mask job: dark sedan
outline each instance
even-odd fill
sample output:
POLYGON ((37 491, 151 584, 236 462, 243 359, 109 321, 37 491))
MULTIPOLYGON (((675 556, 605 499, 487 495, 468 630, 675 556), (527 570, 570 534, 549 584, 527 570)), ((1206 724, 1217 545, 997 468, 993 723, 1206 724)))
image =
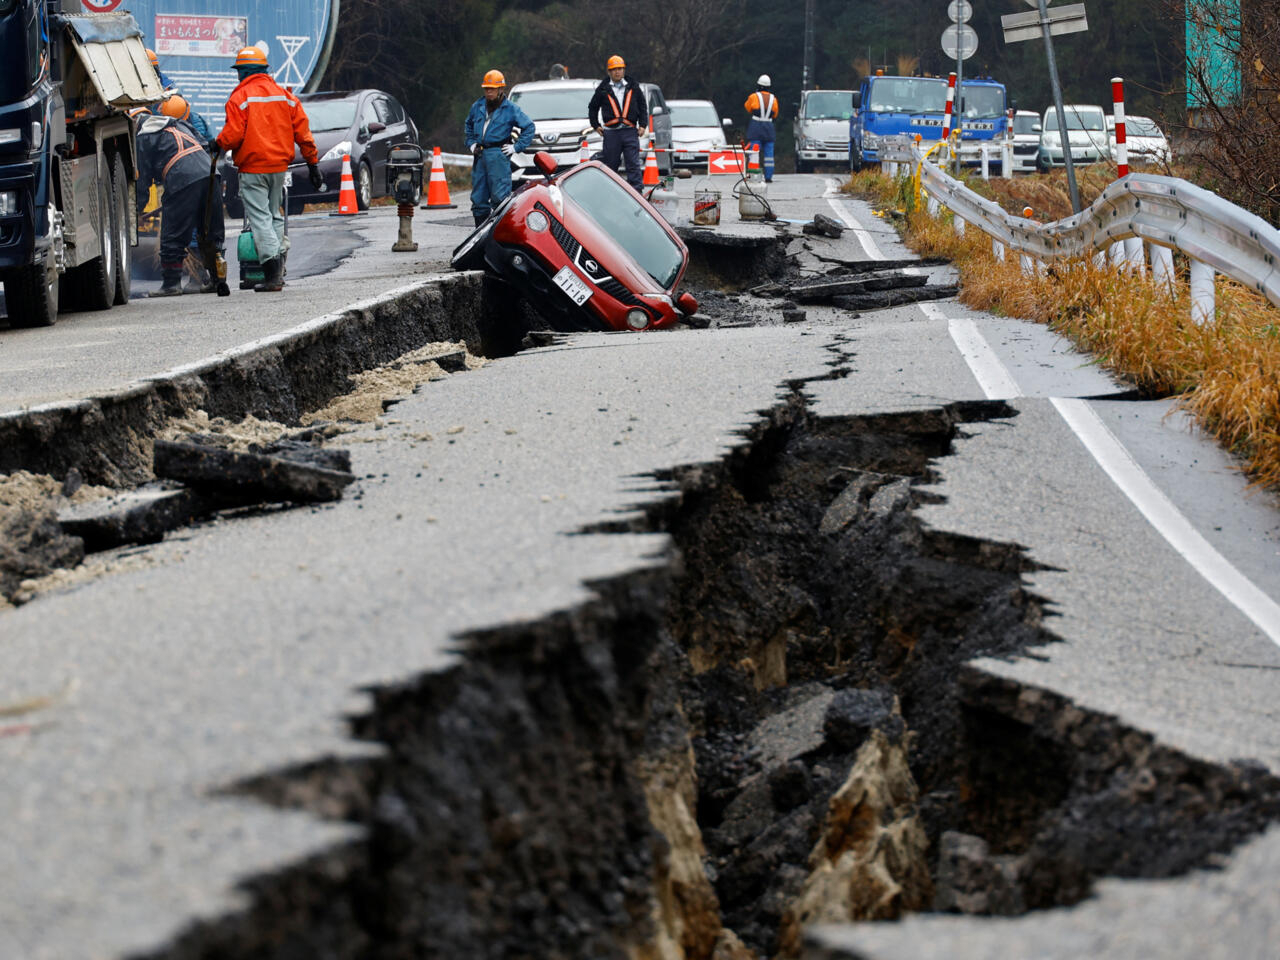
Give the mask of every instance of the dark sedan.
MULTIPOLYGON (((398 144, 419 142, 417 128, 400 103, 388 93, 373 88, 353 91, 300 94, 299 99, 307 115, 320 158, 319 166, 327 189, 321 193, 311 186, 306 165, 299 151, 290 167, 289 212, 300 212, 304 204, 338 202, 343 155, 350 155, 358 208, 366 209, 372 199, 386 193, 385 166, 389 150, 398 144)), ((228 161, 222 166, 225 186, 224 198, 228 215, 237 218, 243 215, 235 167, 228 161)))

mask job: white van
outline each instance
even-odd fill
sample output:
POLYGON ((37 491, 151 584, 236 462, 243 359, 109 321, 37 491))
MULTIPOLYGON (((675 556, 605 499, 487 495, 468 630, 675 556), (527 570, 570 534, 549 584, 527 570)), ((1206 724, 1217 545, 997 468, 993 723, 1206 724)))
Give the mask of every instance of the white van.
MULTIPOLYGON (((1088 164, 1110 160, 1111 154, 1103 108, 1095 105, 1064 105, 1064 112, 1073 163, 1088 164)), ((1044 113, 1037 166, 1041 172, 1047 172, 1052 166, 1065 166, 1065 153, 1058 125, 1057 110, 1051 106, 1044 113)))

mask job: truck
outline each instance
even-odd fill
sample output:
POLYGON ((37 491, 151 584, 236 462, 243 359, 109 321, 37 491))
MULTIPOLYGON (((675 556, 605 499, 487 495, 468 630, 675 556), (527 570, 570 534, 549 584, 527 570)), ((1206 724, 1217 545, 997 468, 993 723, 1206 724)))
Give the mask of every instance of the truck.
POLYGON ((849 158, 849 146, 845 133, 853 114, 852 101, 854 90, 814 89, 802 91, 793 126, 796 155, 796 173, 812 172, 817 163, 838 163, 842 169, 849 158))
MULTIPOLYGON (((853 95, 853 115, 849 121, 850 169, 856 171, 864 165, 879 163, 878 148, 883 137, 920 134, 922 141, 941 140, 945 119, 947 80, 937 77, 875 76, 864 77, 858 92, 853 95)), ((960 124, 961 146, 978 145, 984 141, 1003 140, 1008 131, 1007 100, 1005 86, 989 77, 962 80, 955 99, 953 124, 960 124)))
POLYGON ((134 127, 127 111, 161 99, 160 81, 148 61, 138 25, 128 12, 84 13, 78 0, 0 0, 0 54, 8 65, 0 78, 0 274, 10 326, 52 326, 61 307, 102 310, 129 300, 133 250, 137 242, 135 205, 137 160, 134 127))

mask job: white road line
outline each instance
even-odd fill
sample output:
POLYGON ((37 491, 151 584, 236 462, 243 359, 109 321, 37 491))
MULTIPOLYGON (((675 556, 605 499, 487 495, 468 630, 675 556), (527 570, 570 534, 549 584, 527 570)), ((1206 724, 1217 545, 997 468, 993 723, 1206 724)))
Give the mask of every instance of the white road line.
POLYGON ((1024 396, 1016 381, 983 336, 972 319, 952 319, 947 322, 950 335, 989 400, 1009 400, 1024 396))
POLYGON ((828 185, 824 195, 832 209, 847 227, 856 237, 870 258, 874 260, 885 260, 885 256, 876 243, 873 237, 859 222, 849 207, 836 195, 835 181, 828 180, 828 185))
MULTIPOLYGON (((1102 469, 1155 529, 1184 560, 1275 643, 1280 644, 1280 605, 1237 569, 1204 538, 1150 478, 1086 400, 1074 398, 1051 398, 1052 404, 1102 469)), ((949 333, 988 399, 1012 399, 1022 396, 1018 386, 972 320, 948 320, 949 333)), ((926 317, 936 321, 947 319, 935 304, 918 304, 926 317)))
POLYGON ((1267 635, 1274 643, 1280 644, 1280 606, 1237 569, 1206 540, 1155 484, 1084 399, 1053 398, 1051 402, 1110 478, 1175 550, 1216 589, 1267 635))

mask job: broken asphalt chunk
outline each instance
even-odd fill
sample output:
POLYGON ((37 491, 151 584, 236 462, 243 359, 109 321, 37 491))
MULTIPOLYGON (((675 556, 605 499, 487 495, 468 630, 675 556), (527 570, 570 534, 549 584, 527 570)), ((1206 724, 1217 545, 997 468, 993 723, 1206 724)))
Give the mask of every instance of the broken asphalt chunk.
POLYGON ((82 538, 86 552, 97 552, 130 543, 152 543, 160 541, 167 532, 185 526, 213 509, 209 501, 189 489, 154 486, 127 492, 108 498, 71 506, 59 512, 58 521, 65 533, 82 538))
POLYGON ((322 502, 340 499, 343 491, 356 478, 348 471, 296 461, 297 451, 283 451, 278 455, 231 451, 209 446, 157 440, 154 446, 154 472, 158 478, 175 480, 229 503, 244 504, 287 501, 300 502, 322 502))
POLYGON ((822 214, 815 214, 811 223, 805 224, 802 228, 803 234, 824 236, 834 239, 840 238, 846 228, 841 222, 822 214))
POLYGON ((866 310, 886 308, 919 302, 951 298, 958 295, 958 286, 921 286, 914 289, 899 289, 833 297, 831 301, 832 305, 848 310, 866 310))
POLYGON ((830 302, 837 296, 860 294, 874 291, 925 286, 929 278, 922 274, 911 274, 895 271, 889 271, 790 286, 788 296, 800 303, 830 302))

